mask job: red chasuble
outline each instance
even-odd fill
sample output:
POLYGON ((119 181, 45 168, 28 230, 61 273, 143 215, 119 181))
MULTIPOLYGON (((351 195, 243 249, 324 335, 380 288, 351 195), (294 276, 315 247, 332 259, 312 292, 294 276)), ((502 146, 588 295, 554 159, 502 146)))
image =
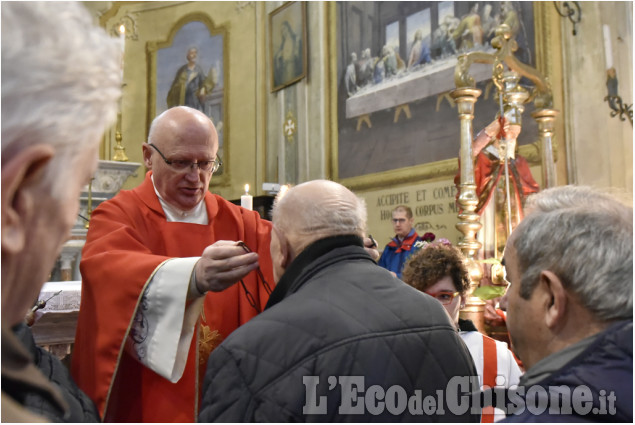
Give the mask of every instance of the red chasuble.
MULTIPOLYGON (((476 213, 481 215, 491 199, 495 188, 501 178, 504 179, 504 163, 481 150, 475 158, 474 166, 474 174, 478 204, 476 208, 476 213)), ((516 159, 509 161, 508 165, 511 188, 510 191, 516 205, 521 206, 518 218, 523 219, 522 206, 526 197, 533 193, 537 193, 540 189, 538 183, 534 180, 530 170, 529 164, 524 157, 517 155, 516 159)), ((459 172, 455 175, 454 182, 458 189, 460 182, 460 158, 459 161, 459 172)), ((457 190, 456 196, 457 202, 461 191, 457 190)))
MULTIPOLYGON (((482 214, 483 210, 489 202, 500 179, 504 179, 505 171, 505 165, 497 158, 491 157, 486 153, 482 151, 477 156, 475 163, 475 178, 476 190, 479 201, 476 210, 477 214, 482 214)), ((522 219, 522 206, 527 195, 539 192, 539 186, 532 176, 528 162, 524 157, 517 155, 515 159, 510 159, 508 163, 509 176, 511 187, 511 194, 515 199, 515 205, 519 205, 519 219, 522 219)))
MULTIPOLYGON (((218 240, 243 240, 252 251, 258 252, 260 268, 268 282, 274 283, 269 249, 271 224, 255 212, 244 209, 208 192, 205 198, 209 225, 173 222, 167 222, 151 181, 149 172, 141 185, 133 190, 121 192, 111 200, 103 203, 93 212, 80 266, 83 281, 81 302, 72 363, 72 374, 77 383, 96 403, 105 422, 194 422, 198 410, 202 381, 209 352, 235 329, 258 314, 250 304, 240 283, 220 293, 208 293, 191 344, 183 377, 174 384, 145 367, 125 351, 124 347, 140 297, 154 270, 168 258, 200 256, 207 246, 218 240)), ((243 281, 255 298, 259 311, 265 306, 268 296, 256 274, 252 272, 243 281)))

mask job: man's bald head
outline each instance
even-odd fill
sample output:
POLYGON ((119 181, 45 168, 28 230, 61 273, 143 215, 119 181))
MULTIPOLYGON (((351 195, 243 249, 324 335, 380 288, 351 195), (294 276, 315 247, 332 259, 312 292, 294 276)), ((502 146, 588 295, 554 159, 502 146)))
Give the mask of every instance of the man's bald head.
POLYGON ((200 111, 186 106, 178 106, 166 110, 154 119, 151 125, 148 137, 148 142, 160 147, 164 147, 164 139, 171 143, 178 145, 187 145, 191 131, 205 132, 207 135, 206 139, 212 139, 215 146, 218 147, 218 137, 216 129, 210 118, 200 111))
POLYGON ((326 237, 340 235, 356 235, 364 238, 366 227, 367 214, 365 202, 344 186, 328 180, 314 180, 296 186, 290 189, 282 196, 276 199, 273 209, 273 224, 288 240, 295 255, 302 251, 305 247, 315 241, 326 237))
POLYGON ((182 211, 189 211, 196 207, 203 199, 208 190, 213 170, 203 170, 197 166, 191 166, 185 169, 176 168, 172 165, 176 160, 192 164, 213 161, 217 159, 218 145, 218 136, 215 128, 210 118, 198 110, 184 106, 180 106, 169 109, 156 117, 151 126, 148 138, 148 143, 143 144, 144 165, 153 172, 153 180, 155 187, 161 196, 166 202, 182 211))

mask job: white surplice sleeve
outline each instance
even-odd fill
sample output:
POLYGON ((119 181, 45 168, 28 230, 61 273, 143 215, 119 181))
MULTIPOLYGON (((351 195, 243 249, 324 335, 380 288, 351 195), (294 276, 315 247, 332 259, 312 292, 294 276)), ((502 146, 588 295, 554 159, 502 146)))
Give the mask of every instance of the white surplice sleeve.
POLYGON ((151 277, 142 296, 132 321, 131 327, 126 344, 126 350, 145 366, 174 383, 180 379, 185 368, 196 323, 203 304, 204 294, 200 294, 192 283, 194 279, 194 266, 201 257, 191 257, 187 258, 174 258, 166 261, 157 267, 151 277))

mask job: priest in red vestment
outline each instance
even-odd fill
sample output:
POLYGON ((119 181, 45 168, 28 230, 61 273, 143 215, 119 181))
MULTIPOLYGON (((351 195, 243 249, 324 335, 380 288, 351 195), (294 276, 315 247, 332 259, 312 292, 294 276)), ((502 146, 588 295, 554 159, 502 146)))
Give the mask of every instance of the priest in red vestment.
POLYGON ((135 189, 121 192, 111 200, 104 202, 93 212, 80 266, 83 281, 81 302, 71 371, 79 386, 95 401, 105 421, 130 422, 191 422, 197 419, 201 382, 210 351, 235 329, 256 315, 265 306, 270 290, 267 283, 273 281, 270 253, 270 222, 261 219, 257 213, 239 207, 208 191, 211 176, 220 164, 217 134, 213 124, 203 113, 182 105, 168 110, 155 119, 151 126, 148 142, 143 144, 144 163, 149 170, 143 183, 135 189))

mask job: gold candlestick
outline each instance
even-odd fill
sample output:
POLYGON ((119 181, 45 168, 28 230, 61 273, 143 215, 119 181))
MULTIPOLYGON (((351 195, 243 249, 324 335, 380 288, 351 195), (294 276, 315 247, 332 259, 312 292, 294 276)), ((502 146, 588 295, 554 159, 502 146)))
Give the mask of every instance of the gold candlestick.
POLYGON ((483 316, 485 303, 477 297, 472 296, 472 292, 478 287, 483 276, 482 268, 475 258, 481 246, 476 236, 481 227, 480 216, 475 212, 478 202, 474 172, 474 165, 472 157, 472 123, 474 116, 474 105, 482 90, 472 87, 463 87, 451 91, 450 96, 456 101, 461 126, 460 137, 461 180, 459 186, 459 192, 458 203, 462 211, 458 214, 459 221, 455 227, 464 235, 457 244, 467 259, 467 265, 471 283, 467 296, 465 308, 462 309, 462 317, 471 320, 479 330, 484 331, 484 321, 483 316))
POLYGON ((122 119, 121 116, 121 112, 119 112, 117 118, 117 129, 115 135, 116 146, 114 147, 115 153, 113 157, 113 161, 126 162, 130 159, 126 155, 124 146, 122 144, 121 123, 122 119))

